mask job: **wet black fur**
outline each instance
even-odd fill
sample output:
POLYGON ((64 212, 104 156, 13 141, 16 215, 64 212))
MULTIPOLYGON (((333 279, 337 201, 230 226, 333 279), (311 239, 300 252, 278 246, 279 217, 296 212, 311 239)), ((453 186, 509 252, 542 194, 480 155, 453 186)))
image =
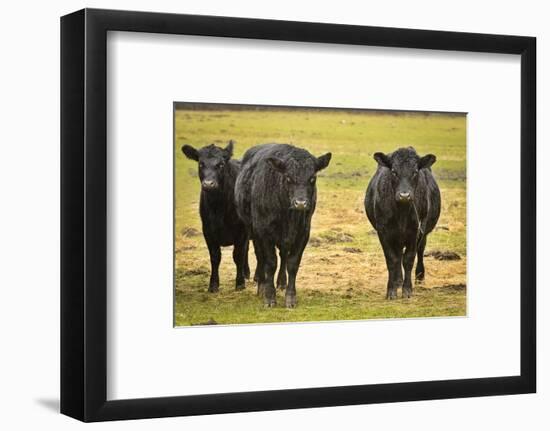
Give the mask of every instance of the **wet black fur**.
POLYGON ((311 220, 316 204, 315 174, 328 165, 331 157, 330 153, 317 158, 305 150, 286 144, 264 144, 252 148, 246 152, 243 158, 241 171, 237 179, 235 190, 235 199, 239 216, 245 223, 252 237, 258 264, 256 274, 259 294, 263 294, 266 306, 275 306, 276 298, 274 276, 277 267, 276 246, 279 250, 281 262, 277 282, 278 287, 286 288, 285 303, 287 307, 294 307, 296 303, 296 292, 295 279, 305 247, 309 239, 311 220), (305 205, 297 209, 297 202, 305 205))
POLYGON ((385 255, 388 271, 387 299, 397 298, 397 289, 403 287, 402 296, 406 298, 412 296, 412 287, 411 274, 416 254, 418 258, 415 274, 417 282, 423 280, 425 273, 423 258, 428 234, 433 230, 439 218, 441 205, 440 191, 431 170, 431 166, 435 161, 435 156, 431 155, 419 157, 413 147, 399 149, 389 154, 376 153, 374 157, 378 164, 377 170, 370 182, 367 189, 364 203, 367 216, 377 233, 385 255), (410 193, 410 201, 399 201, 400 194, 406 195, 410 193), (405 273, 403 280, 402 265, 405 273))
POLYGON ((203 234, 209 251, 211 264, 211 274, 208 292, 215 292, 219 290, 219 276, 218 272, 221 259, 221 246, 234 246, 233 257, 237 270, 236 281, 236 289, 243 289, 245 285, 245 278, 249 277, 250 272, 248 262, 248 247, 249 241, 246 227, 237 215, 234 199, 234 191, 236 179, 241 167, 240 161, 231 159, 233 151, 233 141, 230 141, 226 148, 221 148, 212 144, 198 150, 188 145, 182 146, 182 152, 189 158, 198 162, 199 176, 201 183, 200 206, 199 210, 202 224, 203 234), (205 181, 212 181, 218 185, 214 188, 208 189, 204 186, 205 181))

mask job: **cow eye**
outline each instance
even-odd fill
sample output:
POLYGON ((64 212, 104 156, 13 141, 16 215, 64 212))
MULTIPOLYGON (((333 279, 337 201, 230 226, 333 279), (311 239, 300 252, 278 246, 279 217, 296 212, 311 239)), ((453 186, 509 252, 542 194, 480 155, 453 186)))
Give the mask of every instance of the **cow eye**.
POLYGON ((393 168, 391 171, 392 175, 397 176, 397 170, 396 172, 393 168))
POLYGON ((204 168, 204 163, 202 162, 200 162, 199 165, 200 168, 204 168))
POLYGON ((224 167, 224 163, 222 163, 224 162, 220 163, 217 165, 218 169, 222 169, 224 167))
POLYGON ((288 176, 285 177, 287 183, 290 183, 288 184, 292 183, 292 179, 288 176))
POLYGON ((309 183, 313 183, 311 184, 315 183, 316 179, 316 177, 314 176, 312 177, 311 177, 309 181, 311 182, 309 183))

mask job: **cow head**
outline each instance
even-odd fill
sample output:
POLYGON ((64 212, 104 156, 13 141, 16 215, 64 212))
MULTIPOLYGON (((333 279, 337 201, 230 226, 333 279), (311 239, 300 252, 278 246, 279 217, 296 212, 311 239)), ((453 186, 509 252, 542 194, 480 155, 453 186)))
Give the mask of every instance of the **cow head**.
POLYGON ((389 169, 391 179, 390 180, 395 199, 398 203, 405 204, 413 200, 418 181, 418 175, 421 169, 428 169, 435 163, 436 158, 433 154, 429 154, 422 157, 418 156, 414 148, 409 147, 407 148, 401 148, 390 154, 385 154, 378 152, 374 154, 374 159, 378 162, 379 166, 389 169))
POLYGON ((184 145, 181 150, 187 158, 198 162, 198 171, 202 189, 207 192, 223 188, 224 179, 224 175, 226 171, 226 166, 232 156, 233 152, 234 141, 230 140, 228 144, 225 148, 218 147, 213 144, 204 147, 198 150, 189 145, 184 145))
POLYGON ((287 194, 291 210, 306 211, 311 209, 316 189, 316 176, 317 172, 327 167, 331 159, 331 153, 327 153, 317 158, 306 152, 302 151, 291 155, 285 159, 277 157, 270 157, 266 160, 270 166, 281 175, 282 179, 283 187, 287 194))

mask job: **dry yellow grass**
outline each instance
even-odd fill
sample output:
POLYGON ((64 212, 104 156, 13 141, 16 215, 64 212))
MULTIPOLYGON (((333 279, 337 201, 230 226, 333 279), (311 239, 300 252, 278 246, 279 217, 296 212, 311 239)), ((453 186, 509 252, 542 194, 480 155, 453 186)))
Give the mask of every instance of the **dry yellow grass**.
MULTIPOLYGON (((194 111, 176 111, 176 138, 175 142, 176 178, 175 218, 176 222, 175 255, 176 325, 199 324, 212 320, 218 323, 252 323, 263 322, 466 315, 466 163, 465 120, 464 116, 364 114, 335 112, 281 111, 194 111), (198 147, 232 138, 237 140, 236 157, 240 156, 247 148, 258 143, 280 140, 285 134, 294 136, 294 144, 305 147, 315 155, 330 150, 333 154, 331 166, 319 176, 317 209, 313 217, 311 239, 305 251, 297 280, 299 306, 294 310, 286 310, 280 305, 272 310, 263 309, 262 301, 255 296, 255 285, 250 281, 245 292, 234 292, 235 270, 229 247, 223 249, 220 271, 220 294, 206 294, 210 269, 208 252, 200 231, 200 219, 198 214, 199 186, 196 176, 196 163, 186 160, 180 152, 181 144, 188 143, 198 147), (375 168, 372 152, 389 151, 403 145, 414 145, 419 153, 434 152, 439 159, 433 168, 442 192, 442 211, 438 226, 428 239, 427 253, 432 250, 453 251, 461 256, 460 260, 442 261, 426 256, 426 281, 417 287, 411 300, 385 301, 387 273, 382 251, 376 234, 365 216, 363 202, 365 189, 375 168)), ((249 258, 251 269, 256 268, 252 246, 249 258)))

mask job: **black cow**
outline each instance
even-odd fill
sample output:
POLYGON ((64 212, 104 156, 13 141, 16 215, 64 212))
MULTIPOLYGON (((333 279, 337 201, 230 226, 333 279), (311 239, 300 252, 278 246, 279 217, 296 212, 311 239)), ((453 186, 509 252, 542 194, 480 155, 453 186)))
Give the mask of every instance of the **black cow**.
POLYGON ((245 278, 249 278, 250 272, 248 264, 248 248, 249 240, 246 227, 237 215, 234 200, 235 181, 240 170, 240 161, 231 159, 233 152, 234 141, 230 141, 224 149, 211 144, 198 150, 189 145, 184 145, 181 150, 188 158, 198 162, 198 172, 201 183, 200 206, 200 212, 203 234, 209 251, 211 264, 211 274, 208 292, 215 292, 219 291, 219 276, 218 272, 221 259, 221 246, 234 245, 233 254, 233 259, 236 265, 236 290, 245 288, 245 278))
POLYGON ((367 216, 377 233, 384 252, 388 271, 387 299, 397 299, 397 289, 403 286, 402 297, 407 298, 412 297, 412 287, 411 274, 416 254, 419 256, 415 272, 417 282, 423 280, 425 273, 423 259, 428 234, 433 230, 439 218, 441 205, 440 191, 430 168, 437 159, 431 153, 420 158, 413 147, 399 149, 388 155, 378 152, 373 155, 379 167, 368 185, 364 202, 367 216), (402 265, 406 273, 403 281, 402 265))
POLYGON ((281 260, 278 279, 279 288, 286 288, 285 305, 290 308, 296 306, 296 277, 304 249, 309 239, 311 220, 316 204, 316 175, 318 171, 327 167, 331 158, 331 152, 317 158, 307 151, 287 144, 263 144, 248 150, 243 157, 242 168, 236 182, 235 193, 237 211, 251 233, 258 262, 257 272, 258 294, 263 294, 265 305, 272 308, 276 303, 276 295, 274 283, 274 276, 277 266, 276 246, 278 248, 281 260))

